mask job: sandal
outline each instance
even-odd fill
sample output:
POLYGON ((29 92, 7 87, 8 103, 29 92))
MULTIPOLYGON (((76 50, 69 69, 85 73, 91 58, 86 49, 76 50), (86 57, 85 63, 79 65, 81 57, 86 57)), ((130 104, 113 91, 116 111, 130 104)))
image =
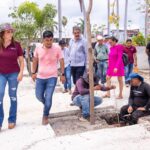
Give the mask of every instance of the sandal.
POLYGON ((123 96, 119 96, 115 99, 119 99, 117 100, 122 99, 123 99, 123 96))

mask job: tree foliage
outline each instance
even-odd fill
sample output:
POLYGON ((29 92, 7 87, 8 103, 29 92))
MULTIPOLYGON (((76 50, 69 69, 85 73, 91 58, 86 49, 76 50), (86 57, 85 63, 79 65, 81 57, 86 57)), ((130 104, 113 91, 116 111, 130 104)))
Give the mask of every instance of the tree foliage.
POLYGON ((36 38, 39 37, 41 37, 43 30, 48 29, 52 31, 57 28, 57 22, 54 21, 54 19, 57 13, 57 11, 54 5, 50 4, 46 4, 44 8, 42 9, 39 8, 37 4, 33 2, 25 1, 24 3, 20 4, 18 8, 13 8, 12 12, 9 15, 9 17, 13 18, 13 26, 17 29, 15 34, 16 38, 20 39, 25 38, 30 42, 36 38))
POLYGON ((134 43, 139 46, 145 46, 145 40, 144 36, 141 32, 136 36, 135 36, 132 38, 133 42, 134 43))
POLYGON ((84 32, 84 20, 81 18, 80 17, 78 22, 76 22, 76 25, 81 29, 82 35, 84 32))

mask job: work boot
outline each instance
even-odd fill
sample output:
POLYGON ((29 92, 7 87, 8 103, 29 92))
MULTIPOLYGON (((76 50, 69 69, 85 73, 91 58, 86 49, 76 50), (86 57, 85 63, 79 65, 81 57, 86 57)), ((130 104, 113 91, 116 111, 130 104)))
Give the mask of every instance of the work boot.
POLYGON ((42 121, 42 125, 46 125, 49 124, 48 116, 43 116, 42 121))
POLYGON ((16 124, 14 123, 8 123, 8 129, 12 129, 15 128, 16 124))

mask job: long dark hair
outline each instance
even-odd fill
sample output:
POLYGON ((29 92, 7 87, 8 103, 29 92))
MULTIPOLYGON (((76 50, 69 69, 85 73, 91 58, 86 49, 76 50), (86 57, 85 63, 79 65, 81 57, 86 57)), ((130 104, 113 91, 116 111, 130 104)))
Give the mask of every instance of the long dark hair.
POLYGON ((4 31, 0 32, 0 52, 2 52, 4 48, 4 38, 3 40, 4 31))
MULTIPOLYGON (((6 31, 2 31, 1 33, 0 31, 0 53, 3 52, 4 46, 4 37, 3 39, 4 33, 6 31)), ((15 41, 13 37, 12 38, 11 42, 14 44, 15 44, 15 41)))

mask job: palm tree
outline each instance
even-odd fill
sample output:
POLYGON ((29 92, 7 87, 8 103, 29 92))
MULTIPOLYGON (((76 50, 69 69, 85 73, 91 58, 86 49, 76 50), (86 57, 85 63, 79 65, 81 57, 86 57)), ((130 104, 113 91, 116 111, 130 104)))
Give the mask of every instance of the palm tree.
POLYGON ((84 34, 85 25, 84 21, 85 23, 84 19, 80 18, 79 17, 79 22, 76 22, 76 24, 79 28, 80 27, 82 34, 84 34))
POLYGON ((68 21, 67 17, 63 16, 62 19, 62 23, 64 30, 65 36, 66 38, 66 28, 65 28, 68 22, 68 21))

